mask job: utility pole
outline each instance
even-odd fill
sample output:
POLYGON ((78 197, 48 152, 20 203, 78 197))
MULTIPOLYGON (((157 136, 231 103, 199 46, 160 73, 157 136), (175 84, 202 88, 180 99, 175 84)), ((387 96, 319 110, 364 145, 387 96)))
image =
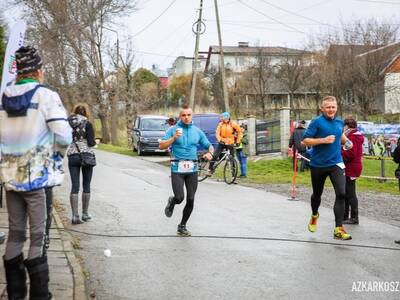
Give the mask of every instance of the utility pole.
POLYGON ((195 109, 195 95, 197 78, 198 68, 198 60, 199 44, 200 36, 202 33, 202 24, 203 26, 202 18, 203 4, 203 0, 200 0, 199 17, 197 21, 194 25, 196 25, 196 32, 195 53, 194 60, 192 66, 192 81, 190 99, 189 105, 191 109, 192 107, 193 113, 195 109))
POLYGON ((229 100, 227 88, 226 84, 225 67, 223 49, 221 33, 220 21, 219 16, 218 5, 217 0, 214 0, 215 6, 216 18, 218 34, 220 53, 220 58, 219 60, 221 77, 223 93, 225 111, 229 111, 229 100))

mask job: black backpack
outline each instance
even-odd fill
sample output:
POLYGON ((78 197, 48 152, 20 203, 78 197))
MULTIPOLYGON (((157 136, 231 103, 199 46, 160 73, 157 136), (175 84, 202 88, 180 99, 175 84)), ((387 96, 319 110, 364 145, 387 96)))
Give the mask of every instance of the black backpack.
POLYGON ((74 142, 79 141, 86 138, 87 134, 86 133, 86 129, 87 121, 79 116, 77 115, 71 115, 68 119, 68 121, 73 130, 72 134, 73 140, 74 142))

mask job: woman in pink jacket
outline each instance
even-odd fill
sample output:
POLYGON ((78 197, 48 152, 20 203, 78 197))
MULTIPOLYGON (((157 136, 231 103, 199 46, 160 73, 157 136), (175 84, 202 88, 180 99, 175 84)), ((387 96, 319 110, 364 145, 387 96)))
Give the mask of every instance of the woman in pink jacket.
POLYGON ((356 179, 361 175, 362 169, 362 158, 363 154, 362 147, 364 140, 362 133, 358 131, 357 126, 356 120, 352 117, 347 117, 344 122, 344 133, 353 144, 352 148, 348 150, 342 149, 342 153, 344 164, 345 164, 346 186, 345 207, 344 224, 359 224, 358 213, 358 201, 356 193, 356 179), (350 219, 349 216, 349 211, 350 213, 350 219))

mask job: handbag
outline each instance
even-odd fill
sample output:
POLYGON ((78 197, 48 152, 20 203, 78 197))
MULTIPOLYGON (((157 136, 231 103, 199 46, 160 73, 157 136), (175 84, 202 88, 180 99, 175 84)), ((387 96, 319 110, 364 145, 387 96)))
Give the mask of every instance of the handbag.
POLYGON ((74 142, 75 145, 77 149, 81 159, 81 166, 83 167, 88 166, 92 166, 92 167, 96 166, 96 158, 94 154, 86 152, 81 152, 76 142, 74 142))

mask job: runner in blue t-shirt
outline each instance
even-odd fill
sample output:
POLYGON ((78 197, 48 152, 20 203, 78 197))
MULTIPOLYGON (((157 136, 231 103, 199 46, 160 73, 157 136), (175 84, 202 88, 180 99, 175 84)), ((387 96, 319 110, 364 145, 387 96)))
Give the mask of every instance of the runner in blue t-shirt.
POLYGON ((336 197, 334 207, 335 221, 334 238, 344 240, 349 240, 353 237, 343 229, 343 220, 345 204, 345 181, 344 165, 341 154, 341 145, 344 145, 345 149, 352 149, 352 144, 343 133, 343 120, 336 118, 337 106, 337 102, 335 97, 331 96, 327 96, 323 99, 321 107, 322 115, 312 120, 304 135, 303 143, 307 146, 313 146, 310 165, 311 169, 311 177, 313 192, 311 199, 312 215, 308 226, 309 232, 315 232, 317 228, 317 221, 319 217, 318 209, 321 203, 321 197, 326 179, 329 176, 335 191, 336 197))
POLYGON ((180 119, 176 125, 169 128, 159 145, 160 149, 166 149, 171 146, 171 179, 174 196, 169 197, 167 205, 165 209, 165 213, 168 218, 172 216, 175 204, 179 204, 183 202, 184 198, 184 184, 186 187, 186 203, 181 222, 178 226, 177 233, 182 236, 191 236, 190 232, 186 228, 186 224, 193 210, 194 198, 198 183, 198 178, 197 145, 201 145, 209 151, 203 156, 210 161, 213 155, 214 150, 212 145, 208 140, 204 132, 197 127, 192 122, 192 110, 187 106, 182 106, 179 117, 180 119))

